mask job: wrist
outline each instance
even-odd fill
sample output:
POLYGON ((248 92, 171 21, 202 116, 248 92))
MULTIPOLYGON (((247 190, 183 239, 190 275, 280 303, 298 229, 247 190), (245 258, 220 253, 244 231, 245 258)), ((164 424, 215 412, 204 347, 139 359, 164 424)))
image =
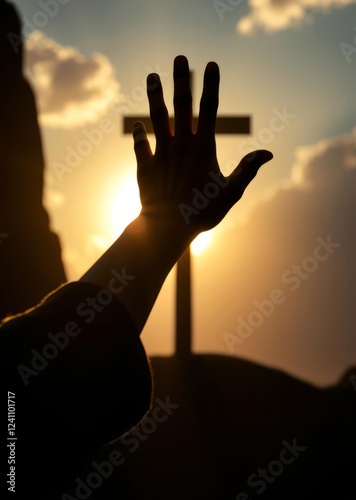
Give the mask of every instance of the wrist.
POLYGON ((172 249, 175 253, 182 254, 199 233, 187 224, 179 213, 174 213, 168 210, 162 210, 158 213, 142 211, 132 224, 134 230, 139 231, 158 246, 167 249, 172 249))

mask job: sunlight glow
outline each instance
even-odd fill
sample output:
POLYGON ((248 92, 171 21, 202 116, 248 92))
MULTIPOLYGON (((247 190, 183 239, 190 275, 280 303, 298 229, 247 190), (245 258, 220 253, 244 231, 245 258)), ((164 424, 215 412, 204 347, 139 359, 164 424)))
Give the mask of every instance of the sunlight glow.
POLYGON ((141 209, 141 206, 136 178, 132 175, 125 178, 120 182, 112 200, 110 210, 110 233, 115 239, 122 233, 129 223, 133 221, 139 214, 141 209))
POLYGON ((206 231, 197 236, 193 242, 192 243, 191 248, 193 255, 198 255, 205 251, 207 247, 208 247, 210 243, 212 238, 212 234, 211 231, 206 231))
MULTIPOLYGON (((115 239, 122 233, 129 223, 133 221, 139 214, 141 209, 141 205, 139 197, 139 192, 136 179, 134 175, 130 175, 125 177, 118 182, 117 188, 111 189, 112 193, 109 209, 110 217, 108 224, 108 233, 111 238, 115 239)), ((207 249, 212 239, 212 231, 206 231, 197 236, 191 245, 192 255, 199 255, 207 249)))

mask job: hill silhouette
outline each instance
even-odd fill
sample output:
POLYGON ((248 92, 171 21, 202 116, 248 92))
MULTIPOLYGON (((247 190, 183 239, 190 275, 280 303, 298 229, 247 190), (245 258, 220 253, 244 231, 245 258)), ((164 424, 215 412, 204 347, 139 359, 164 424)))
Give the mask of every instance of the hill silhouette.
POLYGON ((5 1, 0 1, 0 64, 3 69, 0 84, 0 105, 2 112, 0 135, 0 145, 2 153, 2 160, 0 166, 0 197, 1 201, 0 218, 0 232, 5 236, 1 239, 0 254, 1 275, 0 288, 0 315, 14 314, 22 311, 36 304, 48 293, 66 281, 65 273, 61 258, 61 251, 58 237, 50 230, 50 221, 42 202, 43 190, 44 160, 34 95, 30 86, 22 74, 23 48, 19 16, 14 7, 5 1))

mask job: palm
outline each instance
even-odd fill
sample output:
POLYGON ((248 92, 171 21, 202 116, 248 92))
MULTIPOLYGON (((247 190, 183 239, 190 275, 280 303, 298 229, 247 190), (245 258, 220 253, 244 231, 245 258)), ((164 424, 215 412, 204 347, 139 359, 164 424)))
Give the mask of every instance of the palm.
POLYGON ((205 72, 203 93, 200 105, 200 111, 197 132, 192 133, 192 99, 189 82, 189 66, 185 57, 180 56, 175 59, 174 74, 175 91, 174 96, 175 118, 175 134, 171 130, 167 109, 164 102, 162 88, 158 75, 149 75, 148 80, 148 93, 151 117, 156 138, 156 152, 152 154, 143 124, 139 124, 134 129, 135 145, 138 167, 138 181, 142 206, 142 214, 165 214, 175 218, 191 232, 195 234, 213 227, 220 222, 233 205, 242 195, 245 188, 255 175, 260 165, 272 157, 271 153, 264 151, 258 151, 252 156, 245 157, 240 164, 241 168, 226 178, 221 174, 216 156, 215 133, 215 126, 218 103, 219 69, 215 63, 209 63, 205 72))

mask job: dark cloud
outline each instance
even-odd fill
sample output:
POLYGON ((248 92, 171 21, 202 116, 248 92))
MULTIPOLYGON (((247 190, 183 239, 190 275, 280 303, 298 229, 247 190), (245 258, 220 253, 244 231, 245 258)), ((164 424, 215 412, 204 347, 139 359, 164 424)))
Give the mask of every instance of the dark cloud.
POLYGON ((269 198, 255 206, 244 225, 228 232, 217 244, 214 263, 209 274, 199 276, 196 283, 197 297, 208 292, 210 286, 215 285, 204 305, 203 331, 213 331, 216 350, 224 345, 226 352, 278 367, 300 377, 319 383, 328 383, 336 380, 347 367, 356 364, 356 219, 356 128, 351 133, 338 137, 322 140, 315 145, 298 148, 290 181, 277 189, 269 198), (217 315, 217 290, 222 290, 227 299, 217 315))

